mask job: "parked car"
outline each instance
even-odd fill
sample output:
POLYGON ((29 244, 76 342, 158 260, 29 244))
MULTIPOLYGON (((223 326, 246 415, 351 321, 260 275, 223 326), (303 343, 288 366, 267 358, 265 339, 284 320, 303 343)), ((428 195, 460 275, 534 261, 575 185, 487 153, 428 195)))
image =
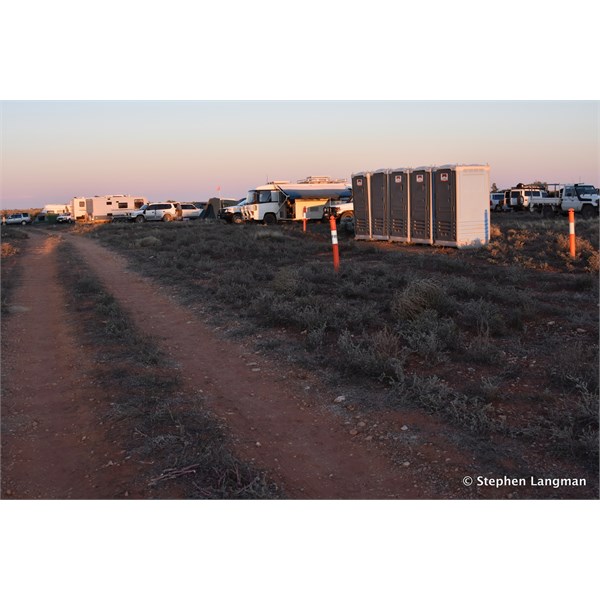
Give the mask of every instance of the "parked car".
POLYGON ((199 201, 201 202, 192 202, 192 203, 195 207, 200 209, 200 218, 202 218, 202 214, 206 209, 206 204, 207 206, 208 202, 203 202, 199 201))
POLYGON ((29 213, 15 213, 7 215, 5 223, 8 225, 11 224, 25 225, 32 223, 29 213))
POLYGON ((74 216, 69 213, 62 213, 64 214, 59 214, 56 219, 56 223, 59 224, 63 223, 67 224, 71 224, 75 222, 74 216))
POLYGON ((181 220, 182 214, 180 204, 176 202, 168 202, 164 203, 153 203, 144 205, 138 210, 132 212, 130 218, 132 220, 139 223, 146 221, 166 221, 181 220))
POLYGON ((505 192, 505 206, 510 209, 519 210, 528 209, 531 203, 543 198, 548 198, 548 194, 546 190, 540 188, 529 186, 524 186, 520 185, 505 192))
POLYGON ((200 218, 203 209, 198 208, 194 203, 181 203, 180 205, 182 212, 182 218, 194 220, 200 218))
POLYGON ((490 194, 490 207, 492 211, 502 211, 504 207, 504 199, 505 195, 504 192, 494 192, 490 194))

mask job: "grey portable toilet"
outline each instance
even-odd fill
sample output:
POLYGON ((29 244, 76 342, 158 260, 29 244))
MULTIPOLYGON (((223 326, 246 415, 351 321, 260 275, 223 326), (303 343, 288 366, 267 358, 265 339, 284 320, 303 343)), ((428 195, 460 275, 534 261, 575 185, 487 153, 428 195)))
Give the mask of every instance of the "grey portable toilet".
POLYGON ((405 242, 410 241, 410 229, 409 225, 410 205, 410 169, 399 168, 390 170, 388 176, 389 202, 389 239, 392 241, 401 241, 405 242))
POLYGON ((370 195, 370 181, 371 173, 362 173, 352 174, 352 188, 354 212, 354 223, 355 239, 362 240, 366 240, 371 239, 370 195))
POLYGON ((371 173, 370 179, 370 207, 371 229, 371 238, 378 240, 389 240, 389 205, 388 170, 382 169, 371 173))
POLYGON ((457 208, 456 185, 456 172, 451 165, 446 165, 433 170, 433 205, 434 243, 441 245, 450 245, 455 246, 457 239, 457 208))
POLYGON ((433 244, 432 227, 432 190, 431 181, 432 169, 429 167, 420 167, 411 171, 410 176, 410 234, 411 242, 418 243, 429 244, 433 244))
POLYGON ((433 201, 434 223, 433 237, 435 245, 459 247, 474 247, 487 244, 490 238, 489 165, 444 165, 433 170, 433 201))

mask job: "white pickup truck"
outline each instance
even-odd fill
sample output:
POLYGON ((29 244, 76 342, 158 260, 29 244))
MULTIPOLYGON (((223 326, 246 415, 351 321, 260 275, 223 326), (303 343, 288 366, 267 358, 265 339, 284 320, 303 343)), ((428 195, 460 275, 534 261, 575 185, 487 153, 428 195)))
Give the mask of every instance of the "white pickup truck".
POLYGON ((530 212, 538 212, 545 216, 551 216, 556 213, 565 213, 570 209, 574 209, 575 213, 580 213, 583 218, 588 218, 597 217, 599 213, 599 208, 600 196, 597 189, 592 185, 578 183, 580 184, 566 184, 559 187, 556 191, 553 196, 531 199, 529 205, 530 212))
POLYGON ((341 228, 345 228, 349 229, 353 228, 354 220, 354 206, 352 201, 348 202, 338 201, 332 201, 325 206, 323 213, 324 218, 329 218, 332 214, 340 224, 341 228))

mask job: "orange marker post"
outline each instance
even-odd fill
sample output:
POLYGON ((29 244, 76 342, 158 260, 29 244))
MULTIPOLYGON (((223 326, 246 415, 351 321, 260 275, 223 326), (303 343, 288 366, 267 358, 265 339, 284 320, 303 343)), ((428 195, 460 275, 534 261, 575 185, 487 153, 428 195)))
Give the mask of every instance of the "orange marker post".
POLYGON ((303 208, 303 231, 305 234, 306 230, 307 224, 307 219, 306 214, 307 210, 306 206, 304 207, 303 208))
POLYGON ((338 239, 337 235, 336 220, 335 216, 331 215, 330 218, 330 223, 332 243, 333 253, 334 270, 337 272, 339 271, 339 263, 340 265, 339 254, 338 239))
POLYGON ((575 234, 575 226, 574 209, 568 209, 569 229, 569 248, 571 257, 575 257, 576 253, 575 234))

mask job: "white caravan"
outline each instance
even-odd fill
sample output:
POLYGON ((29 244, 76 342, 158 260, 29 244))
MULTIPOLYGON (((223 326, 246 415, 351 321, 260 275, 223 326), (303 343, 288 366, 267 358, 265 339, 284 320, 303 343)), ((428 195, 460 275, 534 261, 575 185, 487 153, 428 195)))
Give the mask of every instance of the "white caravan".
POLYGON ((311 220, 319 220, 323 218, 325 208, 338 203, 347 202, 352 196, 352 189, 346 180, 320 176, 311 176, 294 184, 288 181, 273 181, 249 191, 245 202, 239 206, 244 221, 260 221, 269 225, 281 221, 297 221, 305 218, 311 220))
MULTIPOLYGON (((110 221, 117 218, 128 218, 132 211, 139 209, 149 201, 144 197, 135 197, 127 195, 107 195, 105 196, 97 196, 85 198, 86 204, 86 220, 93 221, 110 221)), ((83 199, 78 198, 73 200, 78 202, 83 199)))

